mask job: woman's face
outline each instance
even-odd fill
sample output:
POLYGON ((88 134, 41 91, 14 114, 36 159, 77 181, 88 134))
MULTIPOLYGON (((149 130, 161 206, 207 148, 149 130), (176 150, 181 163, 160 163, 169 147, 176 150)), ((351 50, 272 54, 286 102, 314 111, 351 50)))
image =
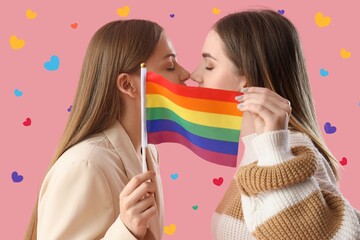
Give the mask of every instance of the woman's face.
POLYGON ((244 76, 240 76, 238 70, 225 53, 224 49, 224 44, 219 35, 212 29, 208 34, 205 40, 202 50, 202 60, 199 65, 191 75, 191 79, 197 82, 200 87, 213 88, 227 90, 238 91, 246 85, 246 81, 244 76))
POLYGON ((165 32, 163 32, 155 49, 153 53, 150 57, 146 62, 148 71, 151 71, 161 75, 171 81, 178 84, 184 84, 185 81, 189 79, 190 75, 189 72, 184 69, 177 61, 176 57, 176 53, 171 41, 168 37, 165 32))

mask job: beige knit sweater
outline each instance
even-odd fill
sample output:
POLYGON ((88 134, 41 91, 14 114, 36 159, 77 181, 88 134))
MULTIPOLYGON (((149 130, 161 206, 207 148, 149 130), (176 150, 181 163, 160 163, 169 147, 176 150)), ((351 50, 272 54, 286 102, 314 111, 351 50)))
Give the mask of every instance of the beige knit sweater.
POLYGON ((336 239, 347 240, 360 239, 360 222, 358 213, 341 194, 337 186, 336 181, 328 163, 315 147, 311 140, 304 134, 284 130, 259 135, 255 134, 242 138, 245 149, 242 161, 224 196, 218 206, 212 220, 212 237, 217 240, 248 239, 268 239, 272 240, 287 239, 319 240, 336 239))

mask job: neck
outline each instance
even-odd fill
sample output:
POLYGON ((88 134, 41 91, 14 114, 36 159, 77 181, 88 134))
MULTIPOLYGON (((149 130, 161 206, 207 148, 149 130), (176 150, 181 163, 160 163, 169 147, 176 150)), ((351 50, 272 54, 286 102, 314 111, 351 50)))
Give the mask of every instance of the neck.
POLYGON ((120 115, 118 119, 121 124, 127 133, 134 147, 135 151, 139 154, 140 154, 141 146, 141 128, 140 113, 139 108, 136 108, 135 104, 132 103, 134 102, 130 102, 122 105, 121 111, 120 115))

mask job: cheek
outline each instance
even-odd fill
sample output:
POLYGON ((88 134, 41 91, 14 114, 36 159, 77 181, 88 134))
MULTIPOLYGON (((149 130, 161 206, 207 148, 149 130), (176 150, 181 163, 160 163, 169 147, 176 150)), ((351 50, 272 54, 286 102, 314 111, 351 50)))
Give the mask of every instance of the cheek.
POLYGON ((222 70, 223 69, 216 69, 212 71, 207 71, 204 77, 204 87, 219 89, 228 90, 233 90, 231 85, 231 81, 229 81, 228 77, 229 77, 227 72, 222 70))
POLYGON ((160 73, 158 73, 170 81, 174 83, 179 84, 180 82, 179 78, 175 71, 170 72, 168 71, 163 71, 160 73))

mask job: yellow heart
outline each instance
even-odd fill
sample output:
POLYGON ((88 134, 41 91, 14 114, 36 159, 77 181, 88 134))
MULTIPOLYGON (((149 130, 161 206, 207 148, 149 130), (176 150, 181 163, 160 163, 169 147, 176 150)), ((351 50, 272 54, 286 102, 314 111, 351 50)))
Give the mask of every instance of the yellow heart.
POLYGON ((35 19, 37 17, 37 13, 32 11, 31 9, 27 9, 26 12, 26 14, 27 18, 31 20, 31 19, 35 19))
POLYGON ((173 235, 176 230, 176 225, 174 224, 169 225, 171 226, 164 226, 164 233, 168 235, 173 235))
POLYGON ((351 56, 351 52, 347 51, 345 50, 347 49, 341 49, 340 53, 342 58, 347 59, 345 58, 350 58, 351 56))
POLYGON ((12 48, 13 49, 15 50, 23 48, 25 44, 25 40, 21 39, 18 39, 17 36, 13 35, 10 38, 9 42, 12 48))
POLYGON ((215 15, 218 15, 219 14, 221 10, 215 7, 214 8, 213 6, 212 11, 215 15))
POLYGON ((125 17, 129 14, 130 10, 129 6, 125 6, 122 8, 118 8, 117 10, 117 14, 121 17, 125 17))
POLYGON ((315 17, 315 21, 319 28, 320 27, 324 27, 328 26, 331 22, 331 18, 327 16, 324 16, 323 13, 319 12, 317 13, 316 13, 315 17))

